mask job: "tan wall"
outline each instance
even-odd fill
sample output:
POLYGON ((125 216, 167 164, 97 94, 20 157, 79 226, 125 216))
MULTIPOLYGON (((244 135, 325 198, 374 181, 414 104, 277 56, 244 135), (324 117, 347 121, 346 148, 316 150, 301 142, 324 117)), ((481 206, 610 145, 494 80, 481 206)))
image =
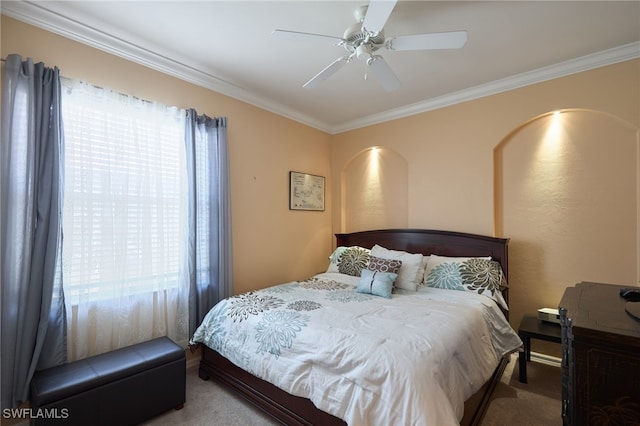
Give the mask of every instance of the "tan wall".
POLYGON ((1 49, 3 58, 14 52, 52 66, 59 66, 62 76, 76 78, 146 99, 185 108, 193 107, 201 114, 212 116, 227 116, 230 158, 234 265, 234 288, 236 293, 309 276, 327 267, 327 258, 331 251, 330 135, 261 109, 59 36, 9 18, 2 15, 1 28, 1 49), (290 170, 326 176, 328 185, 326 212, 288 211, 288 187, 290 170))
POLYGON ((385 228, 406 228, 408 221, 408 179, 407 175, 408 169, 406 160, 391 148, 373 147, 362 152, 355 156, 342 173, 342 199, 343 207, 342 216, 345 227, 351 231, 360 231, 385 228))
MULTIPOLYGON (((557 307, 565 288, 583 280, 589 280, 638 285, 638 207, 640 96, 640 59, 597 69, 417 115, 335 135, 332 141, 332 169, 334 198, 333 227, 335 232, 355 231, 348 219, 353 214, 344 198, 345 191, 357 192, 358 183, 342 181, 345 176, 352 176, 353 160, 373 146, 392 149, 407 161, 407 170, 399 172, 385 171, 386 187, 405 185, 408 177, 408 227, 451 230, 510 237, 511 324, 516 327, 524 312, 534 312, 541 307, 557 307), (551 127, 549 111, 574 108, 579 110, 564 111, 561 131, 565 152, 546 160, 536 159, 535 151, 543 145, 551 127), (571 167, 557 170, 550 176, 549 162, 559 162, 558 158, 571 167), (502 167, 494 162, 494 151, 505 149, 502 167), (558 196, 557 187, 568 183, 572 185, 563 196, 558 196), (494 186, 505 191, 502 198, 494 200, 494 186), (530 169, 538 170, 537 185, 532 185, 530 169), (545 177, 553 181, 540 190, 545 177), (546 161, 547 169, 535 164, 546 161)), ((371 227, 385 228, 385 224, 372 217, 371 227)), ((359 217, 358 228, 366 227, 366 219, 359 217)))

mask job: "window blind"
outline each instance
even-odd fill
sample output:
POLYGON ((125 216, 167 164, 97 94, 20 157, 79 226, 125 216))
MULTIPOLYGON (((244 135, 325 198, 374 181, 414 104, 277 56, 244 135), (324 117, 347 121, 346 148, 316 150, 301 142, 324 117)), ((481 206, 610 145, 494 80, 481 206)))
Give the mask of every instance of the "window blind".
POLYGON ((128 295, 158 291, 177 286, 183 253, 186 221, 186 171, 183 129, 184 111, 135 98, 90 85, 65 79, 62 99, 65 142, 65 185, 63 219, 63 254, 65 295, 68 304, 111 299, 128 295))

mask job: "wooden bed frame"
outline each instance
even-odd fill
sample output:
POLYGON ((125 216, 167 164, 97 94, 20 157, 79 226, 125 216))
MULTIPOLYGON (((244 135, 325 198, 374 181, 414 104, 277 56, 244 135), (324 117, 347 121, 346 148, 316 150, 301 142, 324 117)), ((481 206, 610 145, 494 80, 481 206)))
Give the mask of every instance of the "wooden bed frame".
MULTIPOLYGON (((345 425, 344 421, 319 409, 308 399, 292 395, 269 383, 239 368, 215 351, 201 344, 203 353, 199 368, 199 377, 205 380, 213 378, 233 389, 246 399, 283 423, 289 425, 345 425)), ((358 246, 370 248, 377 244, 388 249, 405 251, 410 253, 435 254, 443 256, 490 256, 501 265, 508 280, 508 239, 471 234, 447 231, 408 229, 391 229, 388 230, 367 231, 336 235, 336 246, 358 246)), ((507 355, 502 360, 487 383, 475 394, 465 402, 465 410, 461 425, 479 425, 488 405, 492 392, 504 372, 509 356, 507 355)), ((504 289, 503 295, 508 304, 508 289, 504 289)))

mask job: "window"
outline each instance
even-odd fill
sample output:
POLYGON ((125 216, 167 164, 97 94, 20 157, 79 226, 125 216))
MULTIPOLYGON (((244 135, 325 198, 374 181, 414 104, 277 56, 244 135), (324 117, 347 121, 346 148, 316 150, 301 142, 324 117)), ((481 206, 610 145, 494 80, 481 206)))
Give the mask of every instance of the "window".
POLYGON ((147 294, 177 287, 183 256, 187 208, 184 136, 184 110, 160 105, 86 84, 63 79, 64 91, 62 98, 65 141, 65 184, 63 220, 63 255, 65 296, 68 305, 76 305, 85 301, 109 300, 143 293, 147 294))

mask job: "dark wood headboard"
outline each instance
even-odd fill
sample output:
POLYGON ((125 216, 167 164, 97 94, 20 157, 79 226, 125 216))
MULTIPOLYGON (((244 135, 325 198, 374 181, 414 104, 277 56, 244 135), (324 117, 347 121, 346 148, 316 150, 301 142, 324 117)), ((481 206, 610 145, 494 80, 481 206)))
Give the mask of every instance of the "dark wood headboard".
MULTIPOLYGON (((411 253, 420 253, 424 255, 457 256, 471 257, 490 256, 501 265, 508 283, 508 239, 460 232, 436 230, 408 229, 386 229, 336 234, 337 246, 359 246, 371 249, 376 243, 388 249, 404 251, 411 253)), ((508 304, 508 289, 503 289, 503 296, 508 304)), ((508 317, 508 312, 504 314, 508 317)))

